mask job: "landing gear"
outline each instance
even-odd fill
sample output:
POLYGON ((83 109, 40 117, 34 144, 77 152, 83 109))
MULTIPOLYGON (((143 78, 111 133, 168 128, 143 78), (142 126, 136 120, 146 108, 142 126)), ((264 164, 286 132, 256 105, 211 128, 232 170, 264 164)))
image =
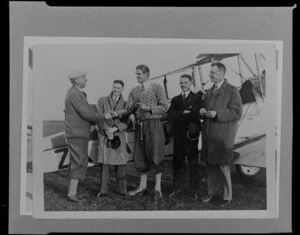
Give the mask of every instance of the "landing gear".
POLYGON ((260 168, 258 167, 249 166, 241 165, 237 164, 239 165, 236 165, 236 170, 237 168, 238 173, 244 177, 249 178, 255 177, 260 171, 260 168))

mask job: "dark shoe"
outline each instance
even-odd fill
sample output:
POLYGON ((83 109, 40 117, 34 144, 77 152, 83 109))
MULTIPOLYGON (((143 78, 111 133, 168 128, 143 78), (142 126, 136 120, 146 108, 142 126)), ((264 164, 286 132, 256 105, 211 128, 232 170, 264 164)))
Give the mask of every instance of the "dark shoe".
POLYGON ((128 195, 127 193, 119 193, 117 194, 125 198, 129 196, 128 195))
POLYGON ((146 190, 148 188, 141 189, 139 186, 137 189, 130 191, 126 194, 129 196, 135 196, 139 194, 143 194, 146 190))
POLYGON ((230 204, 231 201, 229 200, 225 200, 221 197, 215 197, 214 195, 214 199, 213 199, 209 202, 212 202, 210 203, 216 206, 224 207, 230 204))
POLYGON ((207 195, 209 196, 205 196, 201 198, 201 201, 205 203, 206 203, 210 202, 213 198, 212 194, 211 196, 207 195))
POLYGON ((74 196, 67 196, 67 200, 71 202, 77 203, 81 202, 82 198, 81 196, 76 195, 74 196))
POLYGON ((224 207, 230 204, 231 202, 231 200, 224 200, 224 203, 223 203, 219 206, 224 207))
POLYGON ((213 202, 213 204, 217 206, 224 207, 230 204, 231 200, 225 200, 221 198, 219 198, 219 199, 213 202))
POLYGON ((174 197, 183 192, 182 191, 181 189, 177 189, 179 190, 174 190, 170 195, 169 193, 169 197, 174 197))
POLYGON ((192 193, 192 200, 196 201, 198 198, 198 197, 197 193, 192 193))
POLYGON ((154 194, 154 198, 157 199, 161 199, 162 198, 162 194, 161 191, 155 191, 154 194))
POLYGON ((108 198, 108 193, 103 193, 99 192, 93 204, 93 206, 96 206, 100 201, 101 203, 105 202, 106 198, 108 198))
POLYGON ((160 208, 161 201, 162 197, 162 195, 161 191, 155 191, 154 194, 153 204, 153 208, 151 209, 155 210, 159 210, 160 208))
POLYGON ((108 197, 108 193, 98 193, 97 198, 101 197, 100 198, 108 197))

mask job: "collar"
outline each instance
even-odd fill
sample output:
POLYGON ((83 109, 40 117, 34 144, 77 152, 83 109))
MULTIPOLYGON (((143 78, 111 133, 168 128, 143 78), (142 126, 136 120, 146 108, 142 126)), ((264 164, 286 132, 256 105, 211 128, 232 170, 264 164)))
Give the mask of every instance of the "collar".
MULTIPOLYGON (((150 83, 151 84, 149 80, 147 80, 147 81, 143 83, 145 90, 149 87, 150 83)), ((141 83, 140 85, 142 85, 141 83)))
POLYGON ((83 89, 80 88, 76 86, 73 86, 81 92, 83 92, 83 89))
POLYGON ((223 82, 224 84, 225 79, 222 80, 222 81, 217 84, 217 83, 214 84, 217 90, 218 89, 222 86, 223 82))
POLYGON ((184 92, 183 91, 181 95, 183 96, 184 93, 186 98, 187 96, 188 98, 189 93, 190 95, 191 90, 187 90, 189 91, 184 92))
POLYGON ((118 101, 120 97, 120 95, 116 96, 112 95, 112 99, 116 98, 117 100, 118 101))
POLYGON ((117 96, 114 96, 111 92, 110 96, 113 100, 114 97, 117 97, 117 101, 121 98, 122 94, 121 94, 117 96))

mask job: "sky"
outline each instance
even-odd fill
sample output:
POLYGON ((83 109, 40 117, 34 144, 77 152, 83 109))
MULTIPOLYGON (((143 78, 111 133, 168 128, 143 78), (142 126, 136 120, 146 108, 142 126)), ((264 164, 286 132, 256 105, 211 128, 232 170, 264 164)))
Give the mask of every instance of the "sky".
MULTIPOLYGON (((89 103, 95 104, 100 97, 108 95, 111 89, 113 80, 118 79, 123 80, 125 85, 123 94, 126 100, 130 91, 137 84, 135 74, 135 67, 139 64, 145 64, 149 66, 151 78, 195 62, 198 55, 202 53, 241 53, 254 72, 257 73, 255 61, 254 57, 254 53, 262 53, 266 59, 264 62, 264 67, 267 71, 267 75, 270 70, 274 70, 273 63, 269 63, 274 60, 274 44, 256 43, 213 44, 195 43, 151 43, 127 44, 80 45, 37 45, 32 47, 33 51, 33 71, 28 67, 28 81, 29 86, 28 93, 29 97, 28 110, 29 117, 28 122, 32 124, 32 110, 40 115, 43 120, 64 120, 64 104, 65 96, 71 84, 68 78, 68 73, 75 70, 82 70, 88 72, 88 83, 85 89, 89 103), (31 99, 35 99, 33 108, 31 99)), ((237 57, 223 60, 227 68, 226 79, 235 86, 240 86, 241 82, 239 76, 233 71, 238 71, 237 57)), ((168 92, 170 98, 180 93, 179 83, 179 74, 168 76, 168 92)), ((202 67, 202 73, 205 80, 210 80, 208 76, 210 65, 208 64, 202 67)), ((249 77, 252 75, 243 63, 242 65, 242 72, 245 77, 249 77)), ((163 78, 153 81, 162 84, 163 78)), ((196 70, 196 79, 199 79, 199 74, 196 70)), ((191 74, 191 70, 184 72, 191 74)))

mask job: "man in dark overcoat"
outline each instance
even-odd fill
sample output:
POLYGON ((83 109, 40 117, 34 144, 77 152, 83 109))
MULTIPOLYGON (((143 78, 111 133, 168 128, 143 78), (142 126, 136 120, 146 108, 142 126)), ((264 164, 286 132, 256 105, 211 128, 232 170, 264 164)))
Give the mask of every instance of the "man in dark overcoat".
POLYGON ((192 77, 188 74, 181 75, 179 83, 182 91, 178 96, 173 97, 170 108, 168 112, 168 118, 174 137, 174 146, 173 169, 173 186, 174 190, 169 196, 174 196, 183 191, 185 179, 185 158, 187 157, 189 169, 189 184, 190 190, 196 198, 197 173, 196 175, 198 155, 198 141, 200 130, 199 111, 203 106, 202 96, 198 95, 191 91, 192 77))
POLYGON ((242 113, 242 101, 238 89, 227 82, 225 78, 226 68, 221 62, 214 62, 211 66, 210 74, 209 75, 214 86, 208 90, 204 100, 205 108, 200 109, 200 115, 205 116, 203 139, 202 158, 207 164, 207 179, 208 195, 202 198, 202 201, 206 203, 209 202, 219 205, 224 206, 230 203, 232 199, 232 190, 230 170, 230 165, 233 160, 233 147, 238 127, 239 120, 241 119, 242 113))
POLYGON ((72 84, 67 93, 65 100, 65 133, 69 151, 70 157, 69 171, 70 181, 67 200, 74 202, 78 202, 82 199, 77 194, 78 180, 84 180, 88 164, 88 139, 90 135, 90 123, 99 121, 103 119, 103 115, 92 110, 91 105, 87 102, 85 93, 82 89, 86 87, 87 79, 87 72, 75 71, 70 73, 68 77, 72 84))

